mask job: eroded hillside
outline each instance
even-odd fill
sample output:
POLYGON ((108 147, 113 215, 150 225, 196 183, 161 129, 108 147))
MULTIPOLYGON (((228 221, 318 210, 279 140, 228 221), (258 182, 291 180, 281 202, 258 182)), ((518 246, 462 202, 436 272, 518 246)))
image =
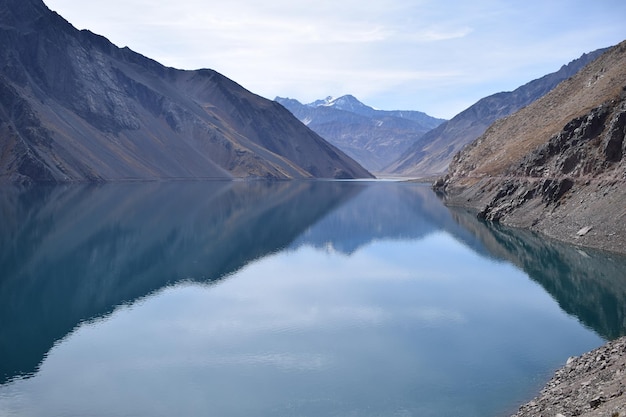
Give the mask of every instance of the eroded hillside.
POLYGON ((607 49, 601 49, 583 55, 579 58, 562 67, 557 71, 529 82, 510 92, 501 92, 491 95, 480 100, 448 121, 425 134, 419 139, 399 158, 383 170, 398 175, 414 177, 430 177, 444 174, 447 170, 453 156, 467 145, 482 135, 493 122, 509 115, 530 104, 546 94, 563 81, 574 75, 586 65, 602 54, 607 49))
POLYGON ((447 204, 471 207, 484 219, 537 230, 555 238, 614 251, 625 252, 626 232, 626 142, 624 138, 626 130, 626 41, 608 51, 573 77, 565 81, 547 95, 514 114, 496 122, 480 137, 454 157, 448 176, 437 181, 435 188, 445 193, 447 204))
POLYGON ((21 182, 112 181, 154 179, 259 177, 268 178, 347 178, 371 176, 364 168, 302 124, 280 105, 253 94, 231 80, 212 70, 184 71, 166 67, 127 48, 120 49, 104 38, 85 30, 79 31, 57 14, 49 10, 41 0, 0 0, 0 158, 0 182, 21 182))

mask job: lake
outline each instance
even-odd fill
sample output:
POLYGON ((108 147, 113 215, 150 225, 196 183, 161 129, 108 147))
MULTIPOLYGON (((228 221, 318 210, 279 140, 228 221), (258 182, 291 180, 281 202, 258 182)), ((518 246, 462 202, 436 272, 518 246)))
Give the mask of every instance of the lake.
POLYGON ((485 224, 466 211, 446 209, 427 185, 401 182, 353 181, 222 181, 49 186, 0 189, 0 415, 5 416, 489 416, 507 416, 533 397, 569 356, 579 355, 626 333, 626 260, 621 256, 564 245, 528 232, 485 224))

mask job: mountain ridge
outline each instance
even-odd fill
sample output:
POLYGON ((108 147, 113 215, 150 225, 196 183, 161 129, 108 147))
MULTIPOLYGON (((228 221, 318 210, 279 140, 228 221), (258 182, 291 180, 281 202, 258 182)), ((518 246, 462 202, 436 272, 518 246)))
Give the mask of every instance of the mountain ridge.
POLYGON ((248 91, 235 82, 212 70, 187 71, 166 67, 127 48, 119 48, 103 37, 86 30, 79 31, 39 0, 1 0, 0 5, 0 57, 5 64, 0 70, 0 136, 0 182, 17 182, 115 181, 124 180, 192 178, 308 178, 315 177, 338 178, 372 177, 365 169, 299 122, 281 106, 248 91))
POLYGON ((306 125, 360 163, 370 171, 379 171, 396 158, 415 141, 425 133, 444 121, 418 111, 378 110, 366 105, 350 94, 335 98, 331 96, 305 104, 291 98, 276 97, 275 101, 284 106, 306 125))
POLYGON ((584 54, 580 57, 563 66, 557 71, 531 81, 510 92, 499 92, 483 98, 457 115, 425 134, 408 149, 396 160, 384 168, 382 172, 398 175, 412 177, 433 177, 445 173, 455 153, 480 136, 494 121, 509 115, 533 102, 553 89, 561 82, 572 76, 607 50, 609 48, 603 48, 592 52, 584 54))
POLYGON ((496 122, 481 136, 454 157, 448 176, 437 181, 434 187, 443 192, 448 204, 465 206, 477 211, 479 216, 486 220, 538 231, 547 236, 582 245, 626 254, 626 225, 624 221, 626 198, 626 41, 611 48, 572 77, 535 102, 515 113, 496 122))

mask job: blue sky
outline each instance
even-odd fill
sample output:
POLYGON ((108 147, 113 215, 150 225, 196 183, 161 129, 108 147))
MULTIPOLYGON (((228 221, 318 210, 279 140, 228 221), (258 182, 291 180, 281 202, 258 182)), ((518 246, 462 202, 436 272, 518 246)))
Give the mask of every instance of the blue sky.
POLYGON ((253 0, 179 0, 175 1, 113 0, 102 2, 79 0, 44 0, 50 9, 55 10, 79 29, 87 29, 107 37, 118 46, 126 46, 166 65, 184 69, 212 68, 218 71, 259 95, 272 99, 276 96, 290 97, 306 102, 332 95, 352 94, 368 105, 385 110, 420 110, 437 117, 450 118, 483 97, 501 91, 510 91, 527 82, 554 71, 586 52, 616 44, 626 38, 626 2, 622 0, 579 1, 575 0, 474 1, 416 0, 268 0, 264 2, 253 0))

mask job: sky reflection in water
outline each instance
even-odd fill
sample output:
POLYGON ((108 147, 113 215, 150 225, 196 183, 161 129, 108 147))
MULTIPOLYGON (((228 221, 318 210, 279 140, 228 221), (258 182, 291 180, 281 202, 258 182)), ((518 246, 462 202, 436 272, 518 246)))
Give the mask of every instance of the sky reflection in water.
POLYGON ((249 260, 219 281, 207 281, 190 275, 131 303, 118 305, 111 315, 79 325, 48 352, 37 372, 26 378, 18 378, 0 387, 0 414, 39 415, 198 415, 247 416, 251 415, 360 416, 494 416, 505 415, 540 387, 551 372, 567 358, 603 343, 601 338, 580 323, 577 317, 566 314, 544 288, 519 268, 488 249, 490 239, 467 232, 423 185, 379 184, 364 187, 349 199, 315 220, 285 246, 249 260), (343 218, 350 227, 339 229, 343 218), (385 212, 387 206, 397 207, 391 212, 385 212))

